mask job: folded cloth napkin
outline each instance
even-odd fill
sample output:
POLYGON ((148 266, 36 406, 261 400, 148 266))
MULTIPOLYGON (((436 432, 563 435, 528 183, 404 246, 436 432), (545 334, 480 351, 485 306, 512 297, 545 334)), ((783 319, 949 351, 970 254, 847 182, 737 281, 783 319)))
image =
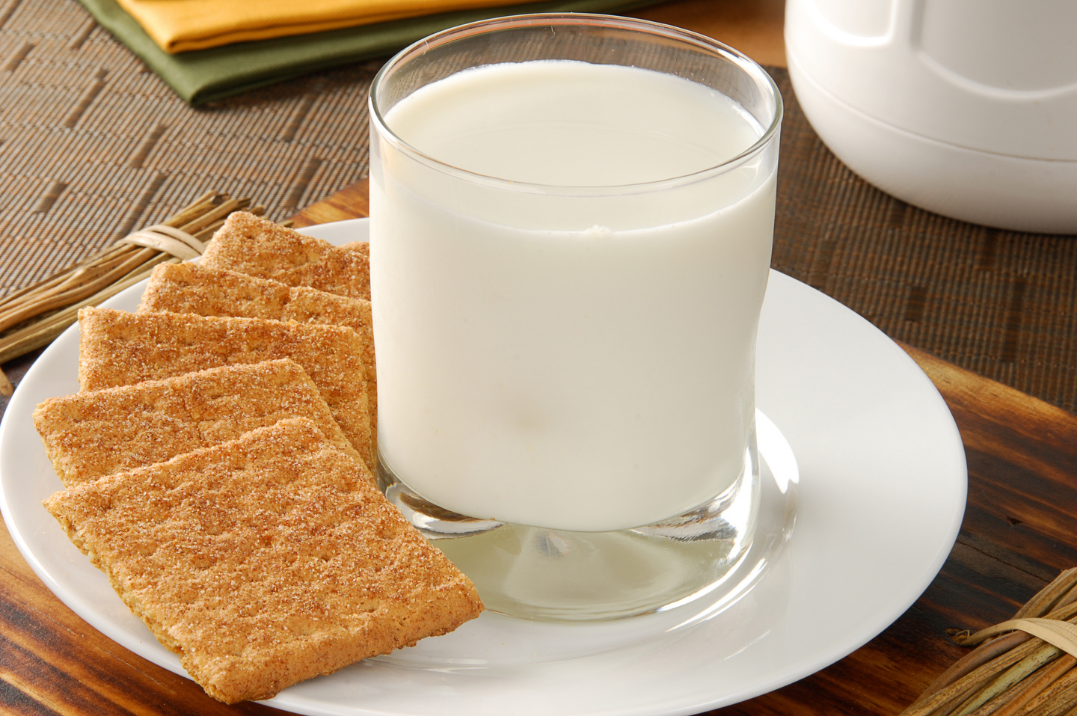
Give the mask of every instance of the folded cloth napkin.
MULTIPOLYGON (((411 43, 435 32, 469 22, 506 15, 542 12, 620 12, 656 3, 658 0, 553 0, 449 12, 327 31, 247 42, 176 54, 166 53, 115 0, 79 0, 97 21, 125 45, 189 104, 198 105, 316 71, 348 63, 392 54, 411 43)), ((161 0, 181 4, 185 0, 161 0)))
POLYGON ((235 43, 312 33, 453 11, 509 5, 513 0, 261 0, 254 2, 248 0, 118 0, 121 7, 131 15, 164 51, 174 53, 211 48, 235 43))

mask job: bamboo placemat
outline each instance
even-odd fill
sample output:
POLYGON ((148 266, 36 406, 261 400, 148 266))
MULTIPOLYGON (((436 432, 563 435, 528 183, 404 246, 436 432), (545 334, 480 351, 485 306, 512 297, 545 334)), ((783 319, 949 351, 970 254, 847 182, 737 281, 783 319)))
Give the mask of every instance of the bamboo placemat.
MULTIPOLYGON (((266 205, 268 217, 279 220, 367 175, 366 92, 380 62, 359 64, 290 81, 196 109, 188 107, 72 0, 0 0, 0 296, 42 278, 138 229, 169 217, 209 187, 266 205)), ((890 336, 1076 413, 1076 238, 1000 231, 953 221, 915 209, 872 188, 841 165, 821 143, 801 113, 784 70, 773 71, 786 102, 773 266, 823 291, 866 317, 890 336)), ((16 383, 29 358, 3 367, 16 383)))

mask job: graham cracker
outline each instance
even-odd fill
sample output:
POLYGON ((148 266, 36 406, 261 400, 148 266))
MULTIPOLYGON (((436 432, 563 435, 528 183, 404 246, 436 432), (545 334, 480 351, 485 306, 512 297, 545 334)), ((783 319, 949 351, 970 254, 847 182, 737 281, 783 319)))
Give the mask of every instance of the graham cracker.
POLYGON ((200 263, 207 267, 228 270, 280 282, 289 286, 305 286, 348 297, 370 300, 369 257, 367 243, 351 243, 349 248, 336 247, 323 240, 308 236, 246 212, 233 212, 208 244, 200 263))
POLYGON ((299 365, 287 358, 250 365, 234 365, 131 385, 49 399, 36 406, 33 420, 58 477, 68 487, 118 472, 161 462, 191 451, 236 439, 252 429, 272 425, 285 418, 304 417, 312 420, 332 445, 359 461, 363 460, 337 425, 314 383, 299 365))
POLYGON ((484 610, 474 586, 373 487, 368 470, 328 442, 310 420, 296 418, 250 432, 238 440, 184 454, 166 462, 111 475, 58 492, 44 503, 73 541, 106 575, 120 597, 166 647, 179 654, 184 668, 214 698, 228 703, 269 698, 292 684, 451 631, 484 610))
POLYGON ((306 287, 290 287, 278 282, 190 263, 177 264, 165 263, 155 267, 137 312, 162 312, 185 313, 208 316, 242 317, 344 326, 356 331, 362 340, 366 388, 369 405, 373 454, 377 453, 377 399, 375 357, 370 301, 340 296, 306 287))
POLYGON ((204 317, 188 314, 156 313, 137 314, 102 308, 84 308, 79 312, 80 336, 79 378, 81 390, 88 391, 146 382, 228 365, 249 364, 278 359, 291 359, 301 366, 315 384, 339 427, 370 469, 374 468, 364 376, 362 340, 354 330, 338 326, 290 323, 257 319, 204 317))

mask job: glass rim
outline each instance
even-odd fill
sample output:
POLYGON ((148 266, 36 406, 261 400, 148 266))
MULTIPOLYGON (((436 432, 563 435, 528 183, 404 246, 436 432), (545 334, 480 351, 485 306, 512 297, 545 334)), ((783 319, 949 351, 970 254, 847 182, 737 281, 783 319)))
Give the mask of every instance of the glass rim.
POLYGON ((784 112, 782 95, 774 80, 759 64, 741 52, 707 36, 678 27, 641 19, 591 13, 532 13, 491 18, 455 26, 432 34, 413 43, 396 54, 380 68, 369 88, 368 99, 370 121, 376 125, 381 135, 388 140, 400 151, 420 162, 452 176, 484 185, 512 189, 516 192, 586 196, 648 192, 689 184, 725 173, 764 151, 779 133, 784 112), (437 46, 459 39, 503 29, 552 25, 565 26, 590 26, 639 31, 661 36, 704 49, 732 62, 748 75, 763 80, 763 84, 772 94, 775 108, 770 122, 760 137, 748 148, 723 162, 683 175, 642 182, 613 185, 560 185, 524 182, 473 172, 435 158, 414 147, 390 129, 377 99, 377 92, 389 74, 405 63, 437 46))

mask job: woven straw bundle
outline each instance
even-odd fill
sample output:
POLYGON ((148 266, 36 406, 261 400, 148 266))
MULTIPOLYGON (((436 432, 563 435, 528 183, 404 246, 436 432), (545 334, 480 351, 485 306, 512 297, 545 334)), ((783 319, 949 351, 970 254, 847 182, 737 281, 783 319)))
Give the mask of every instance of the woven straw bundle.
POLYGON ((940 676, 904 714, 909 715, 1075 715, 1077 706, 1076 671, 1077 634, 1076 626, 1077 568, 1064 572, 1020 609, 1012 619, 976 633, 960 632, 952 638, 959 644, 978 647, 940 676))

